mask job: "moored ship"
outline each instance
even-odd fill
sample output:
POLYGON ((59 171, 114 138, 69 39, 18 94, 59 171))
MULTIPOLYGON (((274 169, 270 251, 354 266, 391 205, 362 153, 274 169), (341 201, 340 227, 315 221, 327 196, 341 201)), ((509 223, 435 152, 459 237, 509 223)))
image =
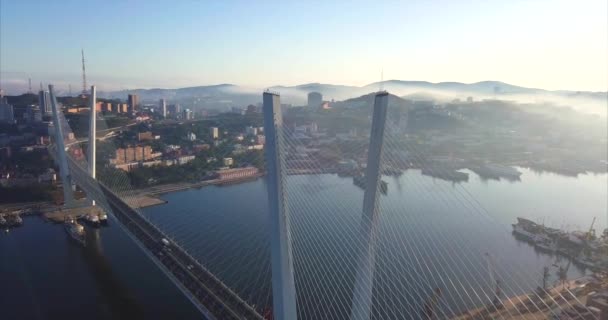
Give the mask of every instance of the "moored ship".
POLYGON ((99 215, 99 220, 100 224, 105 225, 109 224, 108 223, 108 217, 106 213, 105 212, 101 212, 99 215))
POLYGON ((97 214, 93 213, 92 213, 85 215, 84 220, 90 225, 94 227, 98 227, 100 224, 100 220, 97 214))
POLYGON ((74 220, 72 219, 68 219, 64 224, 65 229, 68 235, 74 240, 81 245, 84 246, 86 245, 85 238, 85 230, 83 226, 79 224, 74 220))

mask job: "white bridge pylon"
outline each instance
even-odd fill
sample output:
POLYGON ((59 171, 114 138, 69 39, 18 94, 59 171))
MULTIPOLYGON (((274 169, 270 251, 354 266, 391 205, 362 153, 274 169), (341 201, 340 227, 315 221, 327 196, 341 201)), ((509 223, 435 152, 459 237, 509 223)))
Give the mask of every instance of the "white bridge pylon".
MULTIPOLYGON (((89 124, 89 133, 88 156, 88 170, 90 175, 94 180, 96 177, 96 86, 91 86, 91 93, 89 99, 90 103, 89 124)), ((95 206, 95 200, 91 198, 91 204, 95 206)))

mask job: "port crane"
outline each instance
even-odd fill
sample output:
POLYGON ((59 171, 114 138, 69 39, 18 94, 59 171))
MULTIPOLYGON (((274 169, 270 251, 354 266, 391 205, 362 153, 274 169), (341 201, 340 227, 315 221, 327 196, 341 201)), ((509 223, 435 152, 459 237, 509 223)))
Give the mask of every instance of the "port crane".
POLYGON ((484 254, 486 260, 488 271, 490 278, 490 283, 494 285, 494 295, 492 301, 492 305, 497 309, 502 309, 503 305, 500 297, 502 293, 500 286, 500 280, 496 278, 494 265, 492 261, 491 257, 489 253, 484 254))
POLYGON ((586 235, 586 240, 594 240, 596 237, 595 229, 593 229, 594 224, 596 220, 596 217, 593 217, 593 219, 589 229, 586 235))
POLYGON ((438 286, 434 291, 432 295, 427 301, 424 305, 424 315, 423 319, 428 320, 432 320, 436 319, 435 314, 436 316, 436 311, 437 305, 442 294, 441 290, 438 286))
POLYGON ((568 280, 567 275, 571 262, 571 260, 568 260, 568 261, 565 268, 562 266, 560 266, 557 272, 558 278, 560 280, 558 280, 561 284, 562 285, 562 289, 566 289, 564 288, 565 282, 568 280))

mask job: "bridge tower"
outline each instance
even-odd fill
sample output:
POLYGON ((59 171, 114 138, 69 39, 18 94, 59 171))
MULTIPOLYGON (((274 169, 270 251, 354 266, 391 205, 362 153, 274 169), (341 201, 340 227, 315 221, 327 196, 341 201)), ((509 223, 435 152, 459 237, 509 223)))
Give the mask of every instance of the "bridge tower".
MULTIPOLYGON (((88 158, 88 170, 90 175, 94 180, 96 177, 96 86, 92 85, 89 99, 90 101, 90 108, 89 131, 88 158)), ((91 199, 91 204, 95 206, 95 200, 91 199)))
POLYGON ((289 228, 289 214, 283 188, 284 166, 284 160, 280 151, 284 143, 282 133, 282 117, 279 94, 266 91, 263 95, 263 107, 264 129, 266 139, 265 152, 267 171, 267 184, 270 218, 271 251, 273 306, 273 315, 275 319, 284 320, 297 320, 296 297, 293 268, 293 259, 291 245, 291 236, 289 228))
POLYGON ((380 174, 383 144, 387 109, 388 105, 388 92, 382 91, 376 94, 374 104, 372 124, 369 144, 365 179, 366 183, 365 188, 363 206, 363 211, 360 230, 363 245, 359 253, 358 267, 355 282, 350 319, 355 320, 361 320, 370 319, 371 314, 373 287, 373 282, 375 266, 375 256, 377 236, 377 232, 379 221, 378 199, 379 195, 378 192, 381 182, 380 174))
POLYGON ((57 157, 59 161, 60 173, 61 179, 63 184, 64 204, 65 207, 70 207, 73 203, 72 179, 69 171, 63 131, 63 127, 60 120, 56 97, 54 93, 54 86, 49 84, 49 92, 51 103, 53 119, 53 123, 55 128, 55 139, 57 150, 57 157))

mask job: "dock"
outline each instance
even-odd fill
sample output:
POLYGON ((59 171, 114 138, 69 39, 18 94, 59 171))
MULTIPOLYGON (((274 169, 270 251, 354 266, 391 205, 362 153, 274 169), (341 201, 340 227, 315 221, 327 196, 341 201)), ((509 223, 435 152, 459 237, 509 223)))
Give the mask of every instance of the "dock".
POLYGON ((584 307, 587 304, 588 296, 596 292, 608 289, 608 279, 598 274, 597 278, 589 276, 585 276, 578 279, 570 280, 561 284, 545 290, 546 294, 542 297, 537 292, 509 297, 501 301, 502 308, 497 309, 491 302, 484 306, 466 311, 451 319, 456 320, 497 319, 511 319, 526 320, 531 319, 551 319, 554 315, 575 305, 584 307))
POLYGON ((52 212, 48 212, 43 214, 44 218, 50 221, 57 223, 62 223, 69 218, 73 219, 77 219, 89 214, 95 214, 99 215, 102 211, 101 207, 95 206, 85 206, 87 207, 64 208, 52 212))
POLYGON ((124 197, 123 200, 130 206, 135 209, 149 207, 164 204, 168 202, 166 201, 154 196, 149 195, 145 194, 140 194, 130 197, 124 197))

